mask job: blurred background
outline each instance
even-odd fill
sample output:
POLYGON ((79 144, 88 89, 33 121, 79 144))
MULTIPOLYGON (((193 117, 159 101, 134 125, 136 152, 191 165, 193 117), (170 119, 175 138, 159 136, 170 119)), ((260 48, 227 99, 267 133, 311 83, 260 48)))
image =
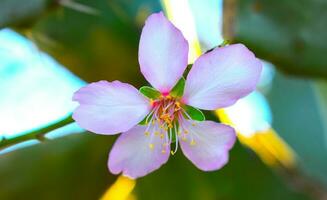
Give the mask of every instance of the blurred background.
POLYGON ((112 200, 177 200, 182 199, 199 200, 277 200, 327 200, 327 74, 327 0, 278 1, 272 0, 92 0, 0 0, 0 200, 55 200, 59 199, 112 200), (238 141, 231 152, 229 163, 221 170, 209 173, 200 171, 178 152, 170 158, 168 163, 153 173, 136 181, 110 174, 107 169, 108 152, 117 136, 102 136, 86 132, 75 124, 70 116, 76 105, 71 99, 73 92, 89 82, 101 80, 129 82, 138 87, 146 83, 140 72, 137 59, 138 45, 141 29, 148 15, 162 10, 183 33, 190 45, 189 64, 193 63, 200 54, 221 44, 226 40, 232 43, 242 42, 263 60, 264 68, 257 90, 230 107, 207 114, 207 118, 233 125, 238 133, 238 141))

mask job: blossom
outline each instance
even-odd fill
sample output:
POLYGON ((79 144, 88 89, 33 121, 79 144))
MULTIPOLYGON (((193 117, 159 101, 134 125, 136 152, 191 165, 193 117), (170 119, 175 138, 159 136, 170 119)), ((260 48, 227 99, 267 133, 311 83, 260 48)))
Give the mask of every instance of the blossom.
POLYGON ((261 71, 261 62, 243 44, 235 44, 217 48, 199 57, 194 63, 185 80, 183 76, 187 66, 188 56, 188 43, 178 29, 160 12, 149 16, 142 31, 139 47, 139 62, 141 71, 145 78, 154 88, 144 87, 140 91, 131 85, 117 81, 110 82, 102 81, 92 83, 80 89, 74 94, 73 99, 80 104, 74 112, 73 117, 80 126, 92 132, 99 134, 111 135, 121 133, 110 152, 108 164, 109 170, 115 174, 123 173, 123 175, 133 178, 141 177, 157 169, 167 161, 170 155, 175 153, 179 146, 184 154, 195 166, 204 171, 210 171, 220 169, 228 162, 228 154, 235 141, 235 132, 232 127, 212 121, 206 121, 198 109, 207 110, 214 110, 231 105, 254 90, 258 81, 261 71))

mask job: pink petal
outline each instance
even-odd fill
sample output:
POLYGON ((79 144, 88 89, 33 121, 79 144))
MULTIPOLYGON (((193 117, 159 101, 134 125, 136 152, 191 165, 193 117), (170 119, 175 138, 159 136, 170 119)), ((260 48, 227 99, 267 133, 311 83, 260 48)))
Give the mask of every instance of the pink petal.
POLYGON ((73 101, 78 101, 81 105, 73 112, 73 118, 81 127, 93 132, 100 134, 114 134, 128 130, 141 121, 149 112, 151 108, 149 101, 135 88, 128 84, 117 81, 112 82, 102 81, 92 83, 82 88, 75 93, 73 97, 73 101))
POLYGON ((215 122, 209 121, 198 122, 195 126, 190 123, 192 122, 188 121, 183 124, 184 128, 188 130, 188 134, 180 136, 181 138, 180 140, 181 148, 185 156, 195 165, 200 169, 206 171, 218 170, 225 165, 228 161, 228 153, 234 144, 236 139, 236 137, 234 129, 226 125, 220 124, 215 122))
POLYGON ((181 77, 187 65, 188 57, 188 44, 180 31, 169 21, 168 21, 161 11, 160 13, 156 13, 149 16, 142 31, 139 47, 139 60, 141 71, 148 82, 162 93, 169 93, 173 87, 181 77))
POLYGON ((158 136, 153 135, 147 136, 145 134, 146 126, 136 126, 127 132, 123 133, 118 139, 114 145, 110 153, 109 157, 108 166, 110 171, 114 174, 118 174, 122 172, 122 174, 131 178, 136 178, 144 176, 152 172, 157 169, 162 165, 168 161, 170 151, 169 153, 170 146, 168 145, 164 147, 163 144, 164 141, 158 136), (153 149, 150 148, 149 144, 153 144, 153 149), (161 152, 165 149, 165 153, 161 152))
POLYGON ((214 49, 213 51, 203 55, 198 59, 195 62, 187 77, 183 101, 187 104, 205 110, 213 110, 234 104, 237 100, 249 94, 254 90, 259 79, 262 67, 261 61, 255 57, 253 53, 241 44, 236 44, 214 49))

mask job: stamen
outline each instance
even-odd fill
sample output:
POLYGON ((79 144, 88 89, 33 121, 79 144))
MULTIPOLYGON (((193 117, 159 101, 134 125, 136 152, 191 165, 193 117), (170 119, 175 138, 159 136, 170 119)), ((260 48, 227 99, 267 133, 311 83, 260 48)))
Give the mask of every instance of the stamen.
POLYGON ((196 122, 194 122, 190 116, 182 107, 180 102, 175 100, 173 96, 166 95, 168 96, 163 95, 159 100, 152 101, 150 102, 153 107, 152 111, 150 113, 145 120, 147 125, 146 130, 144 134, 149 137, 149 147, 151 150, 154 149, 154 143, 151 142, 155 139, 155 136, 159 136, 162 141, 162 147, 161 152, 164 153, 169 153, 169 152, 173 155, 175 155, 178 149, 180 141, 186 141, 190 142, 190 145, 195 145, 195 140, 194 142, 192 130, 186 130, 185 126, 186 127, 190 127, 192 121, 192 126, 196 126, 196 122), (173 151, 168 148, 174 141, 175 145, 173 151), (186 136, 190 134, 190 137, 186 136))
POLYGON ((148 121, 151 116, 151 120, 150 120, 151 122, 154 117, 153 113, 157 111, 159 107, 160 106, 157 106, 153 109, 152 110, 148 115, 145 121, 146 124, 148 124, 148 121))
POLYGON ((165 111, 175 102, 171 102, 162 110, 165 111))
POLYGON ((178 149, 178 142, 179 144, 178 139, 176 128, 176 126, 174 126, 174 129, 175 133, 174 131, 176 140, 175 143, 175 150, 172 152, 171 152, 173 156, 177 151, 178 149))
POLYGON ((169 130, 169 144, 171 144, 172 140, 172 132, 170 128, 169 130))

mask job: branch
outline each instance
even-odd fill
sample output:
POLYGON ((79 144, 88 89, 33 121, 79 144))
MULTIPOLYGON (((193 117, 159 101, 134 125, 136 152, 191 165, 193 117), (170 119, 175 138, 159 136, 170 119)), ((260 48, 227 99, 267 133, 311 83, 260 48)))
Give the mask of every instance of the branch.
POLYGON ((72 118, 71 113, 70 115, 63 119, 54 123, 36 130, 34 130, 30 132, 19 134, 18 136, 11 138, 8 139, 4 137, 2 139, 0 142, 0 150, 1 150, 10 146, 24 142, 29 140, 36 139, 40 141, 44 141, 45 137, 45 135, 49 132, 62 127, 71 123, 75 121, 72 118))

